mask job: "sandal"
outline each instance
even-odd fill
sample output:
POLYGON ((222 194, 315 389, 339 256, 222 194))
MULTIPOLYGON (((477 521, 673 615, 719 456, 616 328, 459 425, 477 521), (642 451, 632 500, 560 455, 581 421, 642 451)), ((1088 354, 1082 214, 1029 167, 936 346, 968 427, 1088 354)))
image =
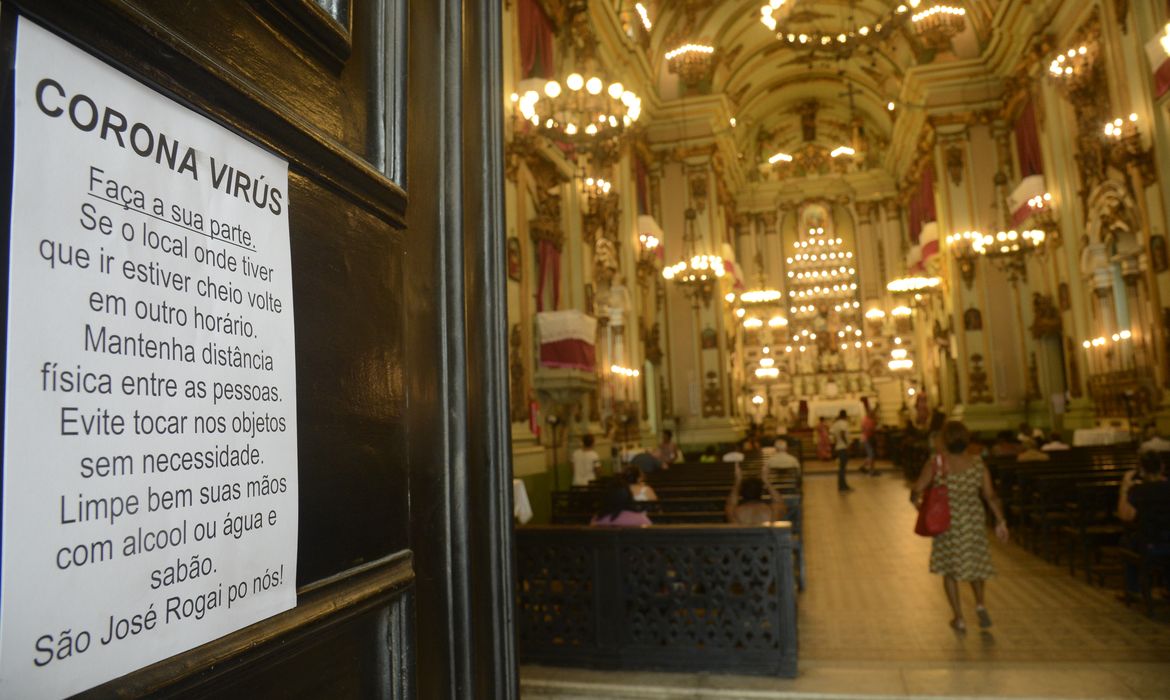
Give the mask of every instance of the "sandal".
POLYGON ((958 633, 965 633, 967 629, 964 619, 957 619, 953 620, 949 623, 953 630, 954 630, 958 633))
POLYGON ((992 621, 987 609, 981 606, 976 606, 975 611, 979 620, 979 624, 982 629, 986 629, 992 627, 992 621))

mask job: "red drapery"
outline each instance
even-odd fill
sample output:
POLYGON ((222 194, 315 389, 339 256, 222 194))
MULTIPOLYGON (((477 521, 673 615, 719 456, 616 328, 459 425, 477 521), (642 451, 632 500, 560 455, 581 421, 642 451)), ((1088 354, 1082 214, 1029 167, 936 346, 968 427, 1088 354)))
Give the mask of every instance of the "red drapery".
POLYGON ((937 220, 937 216, 934 195, 934 174, 933 167, 929 165, 924 170, 918 189, 910 201, 908 206, 909 232, 911 242, 917 245, 924 224, 937 220))
POLYGON ((1015 122, 1015 132, 1017 149, 1021 173, 1021 178, 1043 174, 1043 167, 1042 156, 1034 106, 1034 102, 1030 100, 1015 122))
POLYGON ((549 19, 537 0, 519 0, 518 6, 519 24, 519 38, 521 53, 523 79, 534 77, 551 78, 553 74, 553 29, 549 19))

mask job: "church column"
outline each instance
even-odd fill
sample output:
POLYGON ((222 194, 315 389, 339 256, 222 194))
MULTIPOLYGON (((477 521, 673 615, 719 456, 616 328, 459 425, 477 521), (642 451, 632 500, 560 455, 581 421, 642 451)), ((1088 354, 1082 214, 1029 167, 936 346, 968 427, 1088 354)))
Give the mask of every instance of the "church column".
MULTIPOLYGON (((723 288, 716 283, 709 299, 688 297, 678 283, 668 282, 665 287, 669 330, 668 343, 671 349, 670 384, 678 438, 681 443, 694 446, 737 439, 742 428, 732 416, 729 403, 727 361, 729 350, 729 324, 724 313, 723 288)), ((705 151, 686 155, 681 160, 664 165, 661 186, 662 201, 688 205, 663 207, 666 264, 670 265, 684 256, 698 253, 721 254, 722 242, 728 239, 727 222, 723 204, 714 196, 716 175, 711 165, 711 153, 705 151), (686 209, 693 210, 694 248, 689 250, 683 236, 687 226, 686 209)))
POLYGON ((856 202, 857 226, 855 237, 857 249, 856 256, 860 290, 860 297, 865 305, 880 300, 884 293, 882 257, 879 253, 881 245, 880 202, 874 201, 856 202))
MULTIPOLYGON (((940 331, 958 342, 958 387, 952 375, 949 379, 957 407, 955 412, 975 430, 996 429, 1023 419, 1028 399, 1030 350, 1026 330, 1027 312, 1023 307, 1027 292, 1022 279, 1015 282, 997 265, 985 259, 961 260, 956 246, 947 244, 943 272, 947 279, 940 331), (948 323, 953 323, 953 336, 946 333, 948 323)), ((1005 131, 1001 124, 995 128, 964 116, 940 127, 935 153, 940 239, 965 232, 994 233, 1002 228, 1002 201, 1011 163, 1005 164, 1005 131)))

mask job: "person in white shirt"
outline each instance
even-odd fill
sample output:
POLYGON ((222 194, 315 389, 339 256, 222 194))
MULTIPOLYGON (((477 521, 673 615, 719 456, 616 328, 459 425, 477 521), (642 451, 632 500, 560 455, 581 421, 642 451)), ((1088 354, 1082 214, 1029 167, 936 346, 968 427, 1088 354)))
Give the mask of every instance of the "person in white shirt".
POLYGON ((587 434, 582 437, 582 447, 575 450, 571 457, 573 472, 572 486, 587 486, 592 480, 600 475, 600 458, 597 452, 593 450, 594 440, 592 435, 587 434))
POLYGON ((799 472, 801 468, 801 464, 797 458, 788 452, 788 443, 783 439, 777 439, 775 443, 774 452, 767 460, 765 464, 769 469, 778 470, 794 470, 799 472))
POLYGON ((830 433, 838 463, 838 492, 847 492, 853 489, 846 483, 846 473, 849 457, 849 423, 846 410, 842 409, 834 422, 830 427, 830 433))

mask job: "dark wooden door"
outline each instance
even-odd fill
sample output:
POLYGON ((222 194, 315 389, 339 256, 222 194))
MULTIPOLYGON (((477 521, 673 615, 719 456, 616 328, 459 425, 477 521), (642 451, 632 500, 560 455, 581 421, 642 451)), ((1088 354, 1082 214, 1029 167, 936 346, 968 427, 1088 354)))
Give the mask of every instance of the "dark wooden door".
MULTIPOLYGON (((512 562, 504 340, 499 0, 11 0, 2 4, 6 79, 4 198, 11 189, 11 74, 16 18, 23 15, 128 74, 289 161, 288 197, 296 336, 300 510, 296 608, 87 692, 92 697, 130 696, 395 698, 516 697, 511 581, 512 562)), ((0 216, 7 232, 9 201, 0 216)))

